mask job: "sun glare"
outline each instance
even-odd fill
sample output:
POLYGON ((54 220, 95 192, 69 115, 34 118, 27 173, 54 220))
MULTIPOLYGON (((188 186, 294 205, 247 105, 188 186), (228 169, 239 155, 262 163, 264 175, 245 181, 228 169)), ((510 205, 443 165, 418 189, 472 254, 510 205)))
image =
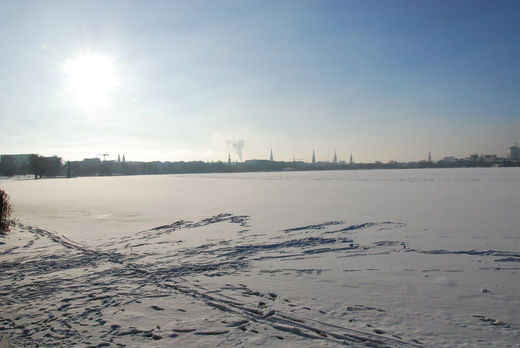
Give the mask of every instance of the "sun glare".
POLYGON ((64 67, 66 78, 67 90, 72 96, 81 108, 88 110, 94 109, 108 105, 110 95, 116 88, 118 83, 114 67, 114 61, 112 57, 97 53, 88 52, 77 55, 74 59, 67 60, 64 67))

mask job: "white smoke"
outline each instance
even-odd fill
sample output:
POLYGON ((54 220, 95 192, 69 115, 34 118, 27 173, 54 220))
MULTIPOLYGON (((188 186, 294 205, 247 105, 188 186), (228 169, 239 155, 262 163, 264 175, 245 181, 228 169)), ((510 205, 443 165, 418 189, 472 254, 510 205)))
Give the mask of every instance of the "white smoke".
POLYGON ((225 146, 228 149, 232 148, 235 152, 238 157, 240 162, 242 162, 243 158, 243 150, 245 142, 245 141, 246 140, 233 138, 229 136, 225 136, 217 132, 216 132, 212 134, 212 137, 215 143, 221 146, 225 146))
POLYGON ((231 145, 235 151, 239 158, 240 162, 242 162, 242 150, 244 146, 245 141, 241 139, 233 142, 229 142, 229 145, 231 145))

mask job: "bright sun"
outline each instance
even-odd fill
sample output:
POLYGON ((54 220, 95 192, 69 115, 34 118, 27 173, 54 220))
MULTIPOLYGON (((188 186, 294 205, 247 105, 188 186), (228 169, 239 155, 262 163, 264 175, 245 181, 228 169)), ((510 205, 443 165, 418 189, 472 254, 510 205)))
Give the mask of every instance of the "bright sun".
POLYGON ((114 67, 114 60, 110 57, 102 54, 90 52, 78 54, 74 59, 67 60, 64 67, 66 77, 67 90, 74 98, 78 105, 84 109, 89 110, 100 108, 108 105, 109 97, 112 92, 116 89, 118 83, 114 67))

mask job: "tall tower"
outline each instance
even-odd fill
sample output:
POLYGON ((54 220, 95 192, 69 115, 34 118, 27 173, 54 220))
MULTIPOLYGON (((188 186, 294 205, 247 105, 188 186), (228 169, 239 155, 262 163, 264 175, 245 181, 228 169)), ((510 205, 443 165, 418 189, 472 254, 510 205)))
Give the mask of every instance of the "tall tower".
POLYGON ((231 158, 229 153, 228 155, 228 164, 232 163, 231 162, 231 158))
POLYGON ((338 160, 337 159, 336 149, 334 152, 333 163, 336 164, 337 164, 338 160))
POLYGON ((312 163, 313 164, 315 164, 316 163, 315 152, 313 148, 312 163))
POLYGON ((273 153, 271 148, 270 157, 270 161, 273 161, 273 153))
POLYGON ((428 155, 428 162, 429 162, 433 161, 431 159, 431 152, 429 152, 428 155))
POLYGON ((353 163, 352 153, 350 153, 350 157, 349 164, 352 165, 353 163))

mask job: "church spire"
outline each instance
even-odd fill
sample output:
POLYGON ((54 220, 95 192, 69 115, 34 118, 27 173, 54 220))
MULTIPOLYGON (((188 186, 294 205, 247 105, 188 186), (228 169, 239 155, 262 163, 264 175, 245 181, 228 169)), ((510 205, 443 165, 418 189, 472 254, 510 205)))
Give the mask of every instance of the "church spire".
POLYGON ((315 152, 313 148, 312 163, 313 164, 315 164, 316 163, 315 152))
POLYGON ((338 160, 337 159, 336 149, 334 152, 333 163, 336 164, 337 164, 338 160))
POLYGON ((270 157, 270 161, 271 161, 275 160, 273 158, 273 153, 271 148, 270 157))

